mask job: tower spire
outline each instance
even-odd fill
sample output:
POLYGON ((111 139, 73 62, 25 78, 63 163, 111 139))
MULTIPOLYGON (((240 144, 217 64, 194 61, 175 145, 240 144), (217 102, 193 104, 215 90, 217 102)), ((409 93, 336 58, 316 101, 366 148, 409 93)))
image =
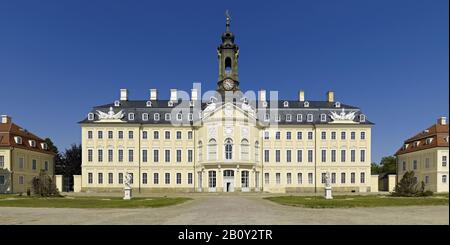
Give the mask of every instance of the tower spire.
POLYGON ((226 10, 225 14, 226 18, 226 32, 230 32, 230 27, 231 17, 229 13, 229 10, 226 10))

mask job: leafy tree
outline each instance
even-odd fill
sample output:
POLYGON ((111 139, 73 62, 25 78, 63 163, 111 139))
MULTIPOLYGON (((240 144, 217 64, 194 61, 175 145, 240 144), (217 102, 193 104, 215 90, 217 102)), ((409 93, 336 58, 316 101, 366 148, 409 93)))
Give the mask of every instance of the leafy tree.
POLYGON ((63 169, 63 175, 68 177, 72 177, 74 175, 80 175, 81 173, 81 158, 82 154, 81 145, 72 144, 70 148, 65 151, 62 158, 63 160, 63 164, 64 168, 63 169))
POLYGON ((51 176, 49 176, 45 170, 41 170, 38 176, 33 177, 32 182, 32 190, 35 195, 38 195, 43 197, 54 196, 59 196, 59 192, 57 188, 56 187, 55 183, 51 176))
POLYGON ((371 170, 372 174, 396 174, 396 158, 393 156, 386 156, 388 157, 383 157, 380 162, 380 164, 372 163, 371 166, 371 170))
POLYGON ((417 196, 429 196, 433 194, 433 192, 429 191, 425 191, 425 183, 422 181, 420 184, 420 189, 417 179, 414 175, 414 171, 407 171, 403 176, 399 183, 398 183, 395 188, 395 192, 391 195, 398 196, 404 196, 408 197, 417 196))

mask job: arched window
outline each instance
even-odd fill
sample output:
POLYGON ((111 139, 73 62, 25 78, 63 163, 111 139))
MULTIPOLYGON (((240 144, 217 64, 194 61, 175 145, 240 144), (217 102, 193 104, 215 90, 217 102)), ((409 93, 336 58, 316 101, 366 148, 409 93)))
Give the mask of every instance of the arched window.
POLYGON ((208 143, 208 160, 216 160, 217 158, 217 143, 215 139, 210 139, 208 143))
POLYGON ((227 160, 231 160, 232 158, 232 151, 233 147, 232 143, 233 143, 231 139, 229 138, 228 137, 225 141, 225 159, 227 160))
POLYGON ((259 161, 259 143, 257 140, 255 143, 255 161, 259 161))
POLYGON ((249 160, 249 143, 247 139, 243 139, 241 142, 241 159, 244 160, 249 160))
POLYGON ((231 74, 232 66, 232 62, 230 57, 227 57, 225 60, 225 74, 227 75, 231 74))
POLYGON ((203 156, 202 151, 203 150, 202 141, 199 141, 198 144, 198 161, 202 161, 203 160, 202 157, 203 156))

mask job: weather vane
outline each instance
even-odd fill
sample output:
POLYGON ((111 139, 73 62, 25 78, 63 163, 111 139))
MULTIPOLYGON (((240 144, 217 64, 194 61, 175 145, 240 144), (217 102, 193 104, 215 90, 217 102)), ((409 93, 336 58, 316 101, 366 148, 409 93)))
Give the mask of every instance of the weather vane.
POLYGON ((226 19, 226 23, 228 27, 230 25, 231 17, 229 13, 229 12, 228 8, 225 13, 226 19))

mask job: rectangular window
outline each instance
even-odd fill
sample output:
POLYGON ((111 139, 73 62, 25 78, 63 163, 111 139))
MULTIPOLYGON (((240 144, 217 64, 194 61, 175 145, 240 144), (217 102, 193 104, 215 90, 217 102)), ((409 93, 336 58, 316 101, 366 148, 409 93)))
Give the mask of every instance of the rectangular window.
POLYGON ((280 156, 281 152, 280 154, 280 150, 276 150, 275 153, 276 151, 276 162, 280 162, 280 158, 281 160, 280 156))
POLYGON ((170 131, 165 131, 165 139, 170 139, 170 131))
POLYGON ((326 132, 321 132, 321 138, 322 140, 326 140, 326 132))
POLYGON ((142 176, 142 182, 143 184, 147 184, 147 180, 148 182, 147 177, 147 173, 143 173, 142 176))
POLYGON ((287 173, 287 184, 292 184, 292 178, 291 173, 287 173))
POLYGON ((346 174, 345 173, 341 173, 341 182, 343 185, 346 181, 346 174))
POLYGON ((98 131, 98 139, 103 139, 103 132, 102 131, 98 131))
POLYGON ((355 182, 355 174, 353 171, 351 174, 351 183, 354 184, 355 182))
POLYGON ((98 173, 98 184, 103 184, 103 173, 98 173))
POLYGON ((129 131, 128 133, 128 137, 129 139, 133 139, 134 135, 133 136, 133 131, 129 131))
POLYGON ((413 169, 416 170, 417 168, 417 160, 413 160, 413 169))
POLYGON ((331 183, 335 184, 336 182, 336 173, 331 173, 331 183))
POLYGON ((287 140, 291 140, 291 132, 286 132, 286 138, 287 140))
POLYGON ((124 150, 120 149, 118 151, 118 160, 119 162, 123 162, 123 157, 124 159, 123 155, 123 151, 124 150))
POLYGON ((159 150, 155 149, 153 151, 153 162, 159 162, 159 150))
POLYGON ((113 131, 108 131, 108 139, 113 139, 113 131))
POLYGON ((308 140, 312 140, 313 138, 313 132, 308 132, 308 140))
POLYGON ((189 140, 193 139, 193 132, 192 131, 188 131, 188 138, 189 140))
POLYGON ((269 174, 270 173, 266 173, 264 174, 265 184, 269 184, 270 183, 269 174))
POLYGON ((286 160, 287 162, 291 162, 291 150, 286 150, 286 160))
POLYGON ((322 150, 321 153, 321 158, 322 162, 326 162, 326 150, 322 150))
POLYGON ((4 175, 0 175, 0 185, 4 185, 5 183, 5 176, 4 175))
POLYGON ((302 184, 302 173, 298 173, 297 176, 297 182, 298 184, 302 184))
POLYGON ((442 175, 442 183, 447 183, 447 175, 442 175))
POLYGON ((36 170, 37 168, 37 161, 34 159, 32 159, 32 170, 36 170))
POLYGON ((123 139, 123 131, 118 131, 118 137, 119 139, 123 139))
POLYGON ((297 138, 298 140, 302 140, 302 132, 297 132, 297 138))
POLYGON ((92 131, 88 131, 87 133, 88 135, 88 139, 92 139, 93 137, 93 132, 92 131))
POLYGON ((425 176, 425 182, 424 180, 425 184, 427 184, 429 183, 429 176, 425 176))
POLYGON ((98 162, 102 162, 103 160, 103 150, 102 149, 98 149, 98 162))
POLYGON ((352 131, 351 134, 351 140, 355 140, 356 138, 356 133, 352 131))
POLYGON ((182 137, 182 132, 181 131, 177 131, 176 134, 176 139, 181 139, 182 137))
POLYGON ((270 160, 270 151, 268 150, 264 150, 264 160, 265 162, 269 162, 270 160))
POLYGON ((313 173, 308 173, 308 182, 309 184, 313 184, 313 173))
POLYGON ((291 114, 287 114, 286 116, 286 120, 287 122, 291 122, 292 120, 292 115, 291 114))
POLYGON ((365 150, 360 150, 360 160, 361 162, 365 162, 365 150))
POLYGON ((281 182, 281 174, 280 173, 276 173, 276 184, 280 184, 281 182))
POLYGON ((92 184, 93 182, 93 173, 88 173, 88 184, 92 184))
POLYGON ((447 165, 447 156, 442 156, 442 167, 446 167, 447 165))
POLYGON ((341 132, 341 140, 345 140, 346 138, 346 132, 341 132))
POLYGON ((128 152, 128 160, 129 162, 133 162, 134 160, 134 153, 133 149, 129 149, 128 152))
POLYGON ((297 114, 297 122, 301 122, 302 120, 302 114, 297 114))
POLYGON ((45 161, 44 163, 44 167, 45 171, 48 171, 49 170, 49 166, 48 161, 45 161))
POLYGON ((336 140, 336 132, 332 131, 334 132, 331 132, 331 138, 332 140, 336 140))
POLYGON ((177 184, 181 184, 181 173, 177 173, 176 176, 176 182, 177 184))
POLYGON ((182 151, 180 150, 176 150, 176 160, 177 162, 181 162, 182 161, 181 157, 182 158, 181 154, 182 156, 182 151))
POLYGON ((193 150, 188 150, 188 162, 193 162, 193 150))
POLYGON ((360 183, 365 183, 365 173, 363 172, 361 173, 360 174, 360 183))
POLYGON ((118 182, 119 184, 123 184, 123 173, 119 173, 118 176, 118 182))
POLYGON ((19 184, 22 184, 20 185, 24 184, 25 180, 24 181, 24 176, 19 176, 19 181, 18 179, 19 184))
POLYGON ((154 131, 153 134, 153 138, 155 139, 159 139, 159 131, 154 131))
POLYGON ((165 173, 165 184, 170 184, 170 173, 165 173))
POLYGON ((165 150, 165 162, 170 162, 170 150, 165 150))
POLYGON ((113 160, 113 150, 112 149, 108 149, 108 162, 112 162, 113 160))
POLYGON ((313 162, 313 150, 308 150, 308 162, 311 162, 309 163, 313 162))
POLYGON ((407 162, 403 161, 402 166, 402 170, 405 171, 406 171, 406 163, 407 162))
POLYGON ((430 160, 431 159, 427 158, 425 160, 425 168, 429 168, 430 166, 430 160))
POLYGON ((355 162, 355 157, 356 151, 355 150, 351 150, 351 162, 355 162))
POLYGON ((188 173, 188 184, 192 184, 193 182, 193 174, 192 173, 188 173))
POLYGON ((142 131, 142 139, 147 139, 148 137, 148 132, 146 131, 142 131))
POLYGON ((113 184, 113 173, 108 173, 108 182, 109 184, 113 184))
POLYGON ((324 184, 326 183, 326 173, 322 173, 321 176, 321 183, 324 184))
POLYGON ((147 162, 148 158, 148 152, 145 148, 143 151, 142 149, 142 160, 143 162, 147 162))
POLYGON ((360 134, 360 138, 361 140, 365 140, 366 136, 365 138, 365 132, 361 132, 360 134))
POLYGON ((19 169, 23 169, 24 167, 24 158, 19 158, 19 169))
POLYGON ((297 162, 302 162, 302 150, 297 150, 297 162))
POLYGON ((275 134, 275 138, 276 140, 280 140, 281 136, 281 134, 278 130, 275 134))
POLYGON ((264 139, 267 140, 270 138, 270 133, 267 131, 265 131, 264 134, 264 139))
POLYGON ((153 175, 154 179, 153 181, 154 183, 155 184, 159 184, 159 173, 154 173, 154 177, 153 175))

